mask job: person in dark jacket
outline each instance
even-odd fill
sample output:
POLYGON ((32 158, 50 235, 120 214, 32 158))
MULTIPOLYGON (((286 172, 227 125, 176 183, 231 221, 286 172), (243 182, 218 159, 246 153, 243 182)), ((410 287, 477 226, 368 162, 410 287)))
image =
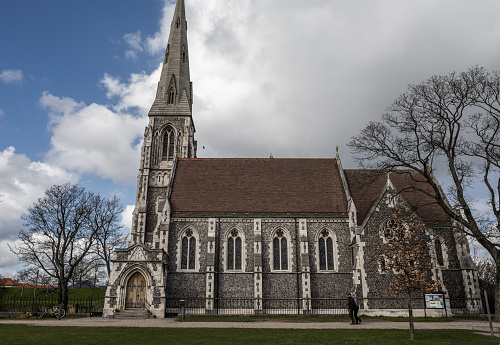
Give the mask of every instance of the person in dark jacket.
POLYGON ((353 295, 351 297, 354 303, 353 313, 354 315, 355 320, 355 324, 361 324, 362 322, 362 321, 358 316, 359 306, 358 301, 355 294, 351 294, 353 295))
POLYGON ((348 306, 349 316, 351 320, 351 325, 355 324, 354 311, 355 307, 355 303, 353 298, 352 297, 351 293, 348 293, 347 296, 348 302, 348 306))

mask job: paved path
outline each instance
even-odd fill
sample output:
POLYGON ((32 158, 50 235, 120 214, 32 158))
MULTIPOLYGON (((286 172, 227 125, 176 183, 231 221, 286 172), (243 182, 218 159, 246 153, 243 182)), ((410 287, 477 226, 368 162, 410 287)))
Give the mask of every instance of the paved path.
MULTIPOLYGON (((286 329, 350 329, 357 328, 380 329, 408 329, 409 326, 407 322, 396 322, 373 319, 367 319, 360 325, 352 325, 348 322, 306 322, 298 323, 294 322, 278 321, 232 322, 180 322, 170 318, 164 319, 120 319, 100 318, 96 317, 94 318, 86 318, 64 319, 60 320, 54 319, 18 320, 4 319, 0 319, 0 324, 25 324, 35 326, 65 326, 88 327, 153 327, 176 328, 247 328, 251 329, 255 328, 286 329)), ((441 322, 419 322, 415 323, 415 329, 463 329, 490 332, 488 321, 481 321, 459 320, 461 321, 441 322)), ((495 333, 500 333, 500 323, 494 323, 494 329, 495 333)))

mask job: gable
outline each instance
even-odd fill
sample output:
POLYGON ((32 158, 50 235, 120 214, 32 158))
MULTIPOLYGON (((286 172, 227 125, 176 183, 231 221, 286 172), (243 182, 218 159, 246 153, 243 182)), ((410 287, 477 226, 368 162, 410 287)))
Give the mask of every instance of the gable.
POLYGON ((347 203, 337 164, 334 159, 179 159, 176 168, 171 197, 172 215, 215 216, 324 216, 346 217, 347 203))
MULTIPOLYGON (((436 204, 434 199, 415 188, 424 190, 432 194, 432 187, 420 177, 417 173, 408 171, 403 171, 400 173, 390 173, 390 179, 396 189, 400 194, 411 206, 416 212, 420 219, 428 225, 437 224, 443 225, 449 224, 451 220, 449 216, 444 212, 440 206, 436 204)), ((361 225, 381 193, 382 193, 387 181, 387 175, 380 175, 374 170, 361 170, 345 170, 346 177, 356 208, 358 225, 361 225)))

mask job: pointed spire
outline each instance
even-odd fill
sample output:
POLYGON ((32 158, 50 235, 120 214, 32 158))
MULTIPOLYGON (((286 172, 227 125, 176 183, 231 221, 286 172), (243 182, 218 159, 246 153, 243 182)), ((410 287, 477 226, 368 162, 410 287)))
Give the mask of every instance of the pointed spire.
POLYGON ((149 113, 150 116, 160 116, 164 115, 183 116, 191 116, 193 92, 192 91, 192 84, 190 80, 189 57, 187 35, 187 25, 184 0, 178 0, 175 9, 166 50, 160 79, 157 90, 156 98, 149 113))

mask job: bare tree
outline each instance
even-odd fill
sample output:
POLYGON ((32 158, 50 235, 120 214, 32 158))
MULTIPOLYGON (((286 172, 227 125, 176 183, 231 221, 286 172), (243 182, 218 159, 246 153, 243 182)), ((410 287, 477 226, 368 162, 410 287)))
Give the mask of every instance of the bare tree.
POLYGON ((56 279, 58 284, 58 294, 59 302, 66 309, 68 301, 68 284, 75 273, 75 269, 88 254, 95 244, 97 235, 106 224, 99 223, 97 214, 102 212, 101 197, 78 186, 68 184, 51 186, 45 193, 45 197, 41 198, 28 209, 28 213, 23 218, 25 228, 19 232, 20 245, 10 249, 19 256, 19 260, 31 266, 39 268, 48 275, 56 279))
POLYGON ((429 255, 429 249, 426 244, 422 240, 425 236, 425 226, 401 208, 395 208, 393 214, 389 217, 391 226, 385 232, 385 242, 375 248, 375 253, 370 258, 375 265, 370 268, 371 272, 387 277, 389 289, 389 292, 395 294, 402 294, 406 296, 409 315, 410 333, 410 340, 415 340, 412 303, 411 298, 419 296, 423 293, 436 291, 437 285, 433 280, 431 276, 431 271, 435 263, 432 262, 429 255))
MULTIPOLYGON (((500 71, 490 73, 483 68, 474 67, 463 73, 452 73, 446 76, 435 76, 417 85, 409 85, 407 92, 399 96, 384 115, 382 122, 371 122, 348 143, 361 166, 377 169, 382 173, 390 171, 398 172, 402 168, 415 171, 419 179, 432 187, 431 191, 419 190, 431 197, 457 225, 457 230, 476 239, 491 255, 496 264, 496 281, 500 281, 500 242, 497 236, 490 236, 492 226, 500 222, 499 194, 500 190, 500 71), (489 211, 481 213, 475 209, 478 199, 483 199, 488 206, 489 211), (436 177, 441 175, 441 185, 436 177), (485 191, 479 196, 478 191, 485 191)), ((495 309, 500 311, 500 285, 496 285, 495 309)), ((499 312, 496 319, 500 319, 499 312)))
POLYGON ((119 223, 124 208, 117 198, 107 199, 98 197, 94 206, 100 212, 94 212, 94 218, 93 220, 94 226, 99 228, 96 239, 95 253, 104 261, 108 277, 109 277, 111 270, 111 260, 113 251, 118 248, 126 247, 128 240, 128 236, 122 232, 123 225, 119 223))

